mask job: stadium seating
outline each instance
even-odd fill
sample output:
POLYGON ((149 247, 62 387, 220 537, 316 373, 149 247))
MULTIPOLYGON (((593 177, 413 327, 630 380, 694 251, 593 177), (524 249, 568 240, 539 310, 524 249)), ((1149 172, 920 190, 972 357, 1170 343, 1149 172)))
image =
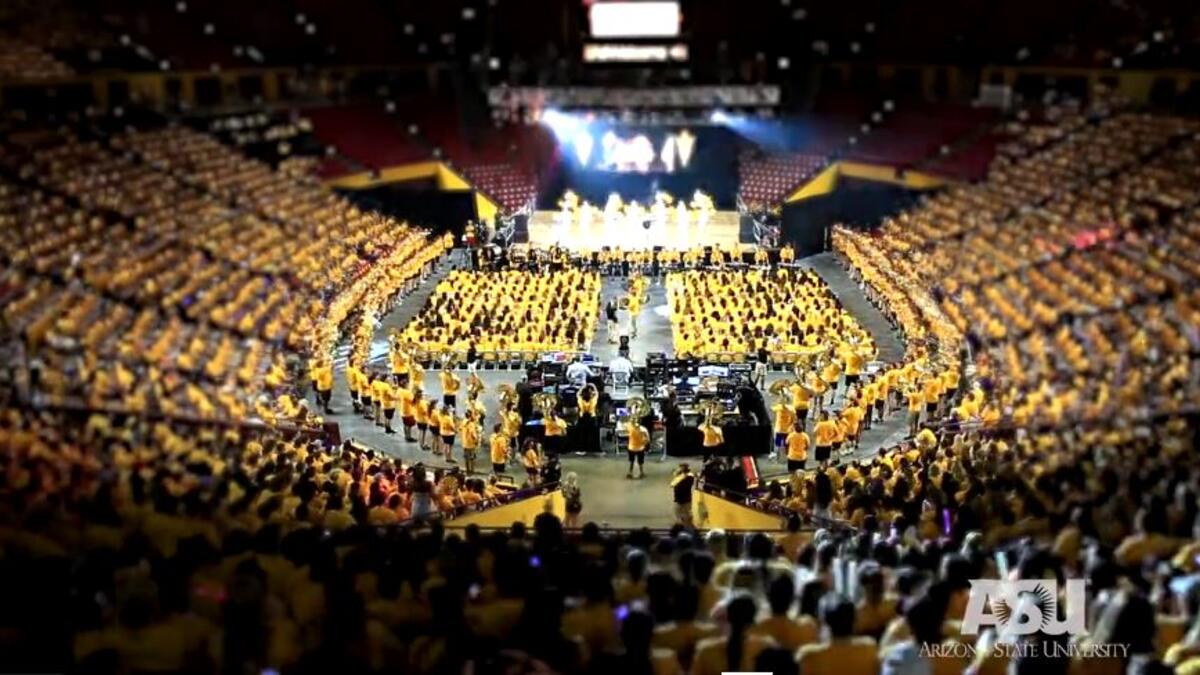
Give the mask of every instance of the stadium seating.
POLYGON ((780 202, 791 192, 818 173, 827 163, 823 156, 810 154, 773 154, 758 157, 752 156, 744 156, 739 164, 739 186, 741 200, 748 205, 768 205, 780 202))

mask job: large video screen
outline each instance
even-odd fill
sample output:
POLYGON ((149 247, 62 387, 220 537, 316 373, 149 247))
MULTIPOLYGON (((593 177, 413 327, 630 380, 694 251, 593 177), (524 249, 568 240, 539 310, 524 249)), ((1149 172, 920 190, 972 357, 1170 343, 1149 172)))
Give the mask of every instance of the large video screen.
POLYGON ((592 37, 600 39, 617 38, 655 38, 676 37, 680 35, 681 14, 679 2, 650 0, 645 1, 607 2, 600 0, 590 6, 589 17, 592 37))
POLYGON ((620 130, 609 129, 590 139, 578 138, 573 148, 581 165, 598 170, 626 173, 672 172, 688 170, 695 152, 697 137, 689 129, 679 129, 620 130), (584 148, 589 143, 594 146, 590 153, 582 152, 584 148))

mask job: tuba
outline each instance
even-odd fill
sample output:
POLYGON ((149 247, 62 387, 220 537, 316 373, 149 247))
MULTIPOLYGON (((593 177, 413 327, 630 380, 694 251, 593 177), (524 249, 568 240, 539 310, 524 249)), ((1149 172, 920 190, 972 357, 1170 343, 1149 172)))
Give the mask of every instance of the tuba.
POLYGON ((546 418, 550 417, 557 406, 558 402, 558 395, 543 392, 533 395, 533 402, 534 408, 541 411, 546 418))
POLYGON ((502 408, 506 409, 511 407, 517 403, 518 396, 513 385, 506 383, 501 383, 495 388, 498 395, 502 408))
POLYGON ((470 398, 477 398, 486 388, 483 382, 476 372, 471 372, 468 379, 467 386, 468 394, 470 398))
POLYGON ((783 378, 772 383, 768 389, 769 393, 775 396, 779 403, 787 404, 790 394, 789 390, 792 385, 799 381, 789 378, 783 378))
POLYGON ((716 417, 722 413, 722 405, 718 400, 709 398, 700 403, 699 407, 702 417, 701 426, 711 426, 717 421, 716 417))
POLYGON ((618 424, 636 423, 650 411, 650 405, 646 399, 640 396, 634 396, 627 399, 625 407, 618 411, 617 418, 618 424))

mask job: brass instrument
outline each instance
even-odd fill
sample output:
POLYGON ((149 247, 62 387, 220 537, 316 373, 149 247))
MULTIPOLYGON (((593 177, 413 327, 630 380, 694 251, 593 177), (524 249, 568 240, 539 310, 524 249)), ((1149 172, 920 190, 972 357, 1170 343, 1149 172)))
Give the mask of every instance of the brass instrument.
POLYGON ((721 403, 715 399, 706 399, 699 404, 699 409, 702 416, 701 427, 713 425, 717 420, 716 419, 723 411, 721 403))
POLYGON ((513 385, 507 383, 503 383, 496 386, 496 391, 500 400, 502 407, 506 409, 517 403, 518 396, 513 385))
POLYGON ((533 402, 534 408, 541 411, 546 418, 551 417, 557 405, 558 401, 558 395, 541 392, 533 396, 533 402))
POLYGON ((618 411, 617 418, 618 424, 636 423, 650 411, 650 405, 645 398, 638 396, 633 396, 627 400, 624 407, 618 411))
POLYGON ((783 378, 772 383, 768 389, 769 393, 777 397, 778 401, 782 403, 788 402, 790 395, 789 388, 799 381, 791 378, 783 378))
POLYGON ((487 388, 476 372, 472 372, 469 376, 467 384, 467 390, 470 397, 475 398, 487 388))

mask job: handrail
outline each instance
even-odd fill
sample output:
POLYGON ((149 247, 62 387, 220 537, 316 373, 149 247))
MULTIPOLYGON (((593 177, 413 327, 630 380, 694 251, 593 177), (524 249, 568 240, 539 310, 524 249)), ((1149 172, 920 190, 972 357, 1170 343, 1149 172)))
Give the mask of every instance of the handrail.
POLYGON ((543 496, 559 489, 560 482, 552 482, 530 487, 520 488, 504 494, 484 499, 476 503, 457 506, 447 512, 443 511, 436 511, 425 518, 411 518, 397 524, 402 525, 416 525, 433 520, 448 522, 467 514, 481 512, 492 508, 509 504, 531 498, 543 496))
POLYGON ((845 521, 789 508, 784 505, 765 501, 757 497, 724 488, 708 485, 703 481, 698 484, 697 489, 705 494, 727 500, 763 513, 785 517, 798 514, 802 521, 816 527, 841 531, 853 531, 857 528, 845 521))

